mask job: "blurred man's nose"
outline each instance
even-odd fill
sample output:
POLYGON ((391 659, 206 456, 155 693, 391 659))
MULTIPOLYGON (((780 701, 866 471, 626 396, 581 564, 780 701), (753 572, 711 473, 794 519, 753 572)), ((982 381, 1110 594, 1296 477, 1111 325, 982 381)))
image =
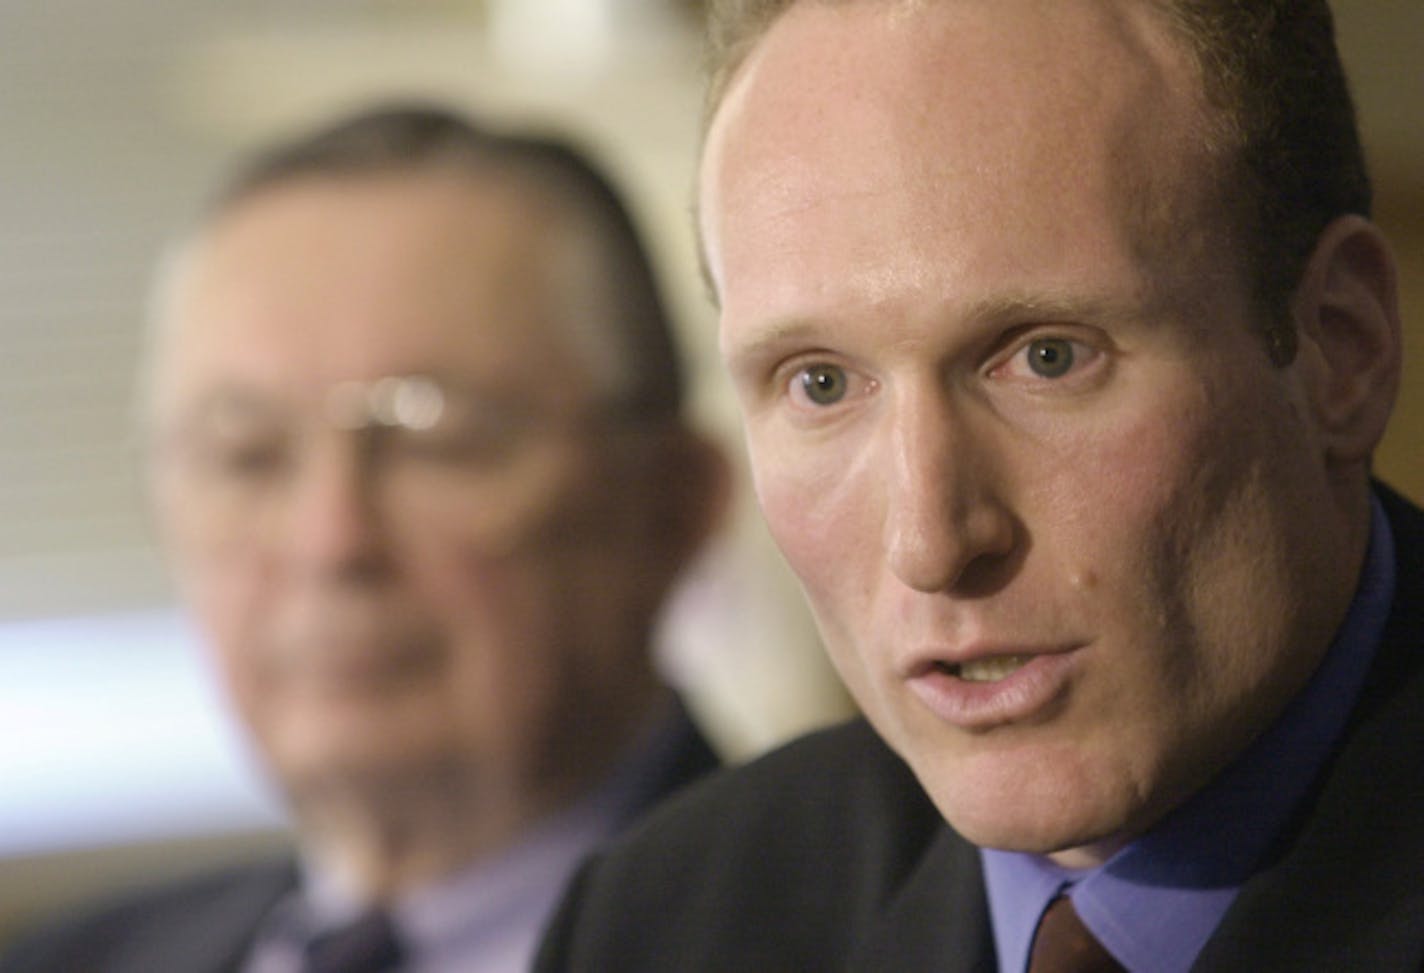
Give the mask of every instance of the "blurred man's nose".
POLYGON ((366 576, 379 571, 384 563, 384 512, 382 508, 377 472, 365 437, 344 433, 334 433, 309 446, 293 481, 285 516, 271 527, 283 533, 274 540, 286 547, 296 564, 316 575, 366 576))
POLYGON ((954 415, 949 393, 938 389, 906 395, 894 404, 887 419, 886 504, 883 541, 890 569, 906 586, 929 593, 969 588, 1013 551, 1016 541, 1015 519, 997 489, 993 442, 975 433, 954 415))

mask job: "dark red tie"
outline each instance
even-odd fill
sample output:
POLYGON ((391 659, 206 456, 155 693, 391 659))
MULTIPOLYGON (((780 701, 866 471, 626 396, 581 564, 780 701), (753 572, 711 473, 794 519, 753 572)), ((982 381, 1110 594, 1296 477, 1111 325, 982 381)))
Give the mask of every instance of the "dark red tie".
POLYGON ((1031 949, 1028 973, 1126 973, 1125 969, 1102 945, 1085 926, 1068 896, 1060 895, 1049 905, 1039 923, 1031 949))
POLYGON ((392 921, 384 912, 371 911, 347 925, 320 935, 307 946, 304 973, 386 973, 397 968, 401 961, 401 950, 392 921))

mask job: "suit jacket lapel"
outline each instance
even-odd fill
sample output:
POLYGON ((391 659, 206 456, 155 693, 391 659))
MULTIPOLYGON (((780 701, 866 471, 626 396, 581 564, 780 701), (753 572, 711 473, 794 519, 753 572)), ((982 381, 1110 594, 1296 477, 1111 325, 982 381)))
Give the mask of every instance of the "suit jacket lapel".
POLYGON ((997 967, 978 851, 946 826, 940 828, 924 859, 910 875, 848 967, 856 973, 891 973, 895 971, 942 971, 946 973, 995 973, 997 967))

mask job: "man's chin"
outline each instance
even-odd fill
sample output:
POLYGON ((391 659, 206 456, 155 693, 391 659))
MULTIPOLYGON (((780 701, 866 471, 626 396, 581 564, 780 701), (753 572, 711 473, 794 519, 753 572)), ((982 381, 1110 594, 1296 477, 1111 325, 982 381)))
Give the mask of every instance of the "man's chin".
POLYGON ((975 845, 986 848, 1044 856, 1067 868, 1091 868, 1104 862, 1128 842, 1119 830, 1099 822, 1068 819, 1051 820, 1051 814, 1030 819, 1013 815, 994 821, 982 821, 976 816, 956 815, 960 821, 946 813, 946 818, 959 834, 975 845))
POLYGON ((269 768, 283 788, 293 796, 351 793, 379 795, 383 791, 396 791, 433 786, 450 777, 462 763, 450 747, 398 728, 369 722, 351 725, 332 724, 317 728, 295 739, 290 738, 267 750, 269 768))
POLYGON ((1132 810, 1124 796, 1105 788, 1089 786, 1095 775, 1036 767, 1015 766, 1007 762, 986 773, 986 765, 957 766, 951 773, 940 767, 916 775, 944 818, 963 838, 981 847, 1049 856, 1069 867, 1089 867, 1109 857, 1126 842, 1123 838, 1132 810))

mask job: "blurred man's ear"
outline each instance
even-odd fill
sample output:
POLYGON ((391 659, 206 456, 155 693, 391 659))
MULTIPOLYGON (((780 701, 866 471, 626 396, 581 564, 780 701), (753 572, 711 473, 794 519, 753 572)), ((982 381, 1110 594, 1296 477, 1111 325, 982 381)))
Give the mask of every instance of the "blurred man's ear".
POLYGON ((1294 318, 1301 337, 1302 367, 1307 368, 1307 388, 1328 465, 1337 467, 1366 463, 1381 438, 1393 408, 1400 377, 1402 354, 1395 263, 1388 243, 1373 222, 1350 214, 1333 221, 1319 237, 1293 301, 1294 318))

